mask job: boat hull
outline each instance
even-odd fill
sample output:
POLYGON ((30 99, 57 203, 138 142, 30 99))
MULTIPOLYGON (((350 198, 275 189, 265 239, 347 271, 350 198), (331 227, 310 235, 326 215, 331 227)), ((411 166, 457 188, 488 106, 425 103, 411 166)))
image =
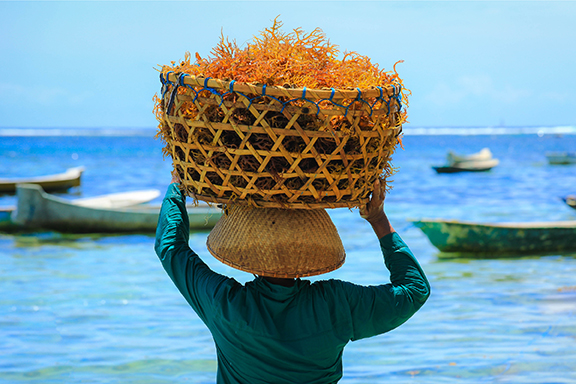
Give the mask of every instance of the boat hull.
POLYGON ((576 251, 576 221, 571 221, 540 223, 514 223, 492 224, 477 223, 441 220, 421 220, 413 221, 414 225, 421 229, 435 247, 444 252, 481 253, 540 253, 570 251, 576 251))
POLYGON ((488 171, 495 167, 500 162, 496 159, 488 159, 475 161, 477 160, 454 162, 449 164, 445 166, 438 166, 432 168, 438 173, 446 173, 469 172, 483 172, 488 171))
MULTIPOLYGON (((25 229, 41 229, 72 233, 124 233, 128 232, 147 233, 153 233, 156 229, 160 210, 160 206, 145 206, 105 209, 77 205, 55 196, 45 193, 40 186, 33 184, 18 185, 17 192, 18 201, 16 210, 12 218, 14 223, 25 229)), ((208 207, 188 207, 188 213, 190 224, 190 229, 199 230, 210 230, 222 215, 219 209, 208 207)))
POLYGON ((574 209, 576 209, 576 196, 571 196, 573 195, 565 197, 564 196, 563 200, 567 205, 574 209))
POLYGON ((45 192, 65 191, 73 187, 80 185, 82 173, 83 173, 85 167, 69 168, 65 173, 46 176, 26 178, 20 178, 4 179, 0 178, 0 194, 14 194, 16 191, 16 186, 19 184, 37 184, 41 186, 45 192))
POLYGON ((549 164, 554 165, 563 165, 576 164, 576 153, 572 152, 550 152, 546 154, 549 164))
POLYGON ((494 167, 490 166, 491 167, 476 168, 471 168, 452 166, 442 166, 438 167, 433 167, 434 170, 438 173, 449 173, 470 172, 485 172, 490 170, 494 167))

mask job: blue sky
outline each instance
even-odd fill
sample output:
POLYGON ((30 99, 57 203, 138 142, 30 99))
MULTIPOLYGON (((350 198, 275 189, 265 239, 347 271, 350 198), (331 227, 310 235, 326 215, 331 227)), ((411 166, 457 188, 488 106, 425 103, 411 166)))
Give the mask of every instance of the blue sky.
POLYGON ((186 51, 206 56, 218 41, 221 31, 241 44, 249 40, 279 15, 286 30, 301 27, 308 32, 319 26, 341 50, 355 51, 368 56, 382 68, 390 69, 397 60, 405 60, 396 68, 411 92, 408 126, 549 126, 576 125, 576 26, 576 2, 523 2, 455 1, 445 2, 333 1, 251 2, 247 1, 111 2, 12 2, 0 1, 0 127, 155 127, 156 122, 152 113, 152 96, 161 89, 155 66, 183 58, 186 51))

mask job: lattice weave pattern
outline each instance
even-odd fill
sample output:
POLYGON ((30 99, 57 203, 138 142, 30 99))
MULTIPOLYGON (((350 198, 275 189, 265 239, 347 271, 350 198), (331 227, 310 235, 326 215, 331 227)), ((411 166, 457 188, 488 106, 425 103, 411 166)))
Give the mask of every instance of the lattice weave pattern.
POLYGON ((172 157, 174 167, 188 195, 209 202, 251 205, 255 207, 312 209, 346 207, 356 207, 364 203, 376 178, 386 178, 394 172, 390 162, 401 132, 402 117, 400 112, 402 105, 400 86, 375 87, 369 90, 301 89, 244 84, 169 72, 165 77, 161 75, 162 87, 159 136, 166 144, 163 152, 172 157))

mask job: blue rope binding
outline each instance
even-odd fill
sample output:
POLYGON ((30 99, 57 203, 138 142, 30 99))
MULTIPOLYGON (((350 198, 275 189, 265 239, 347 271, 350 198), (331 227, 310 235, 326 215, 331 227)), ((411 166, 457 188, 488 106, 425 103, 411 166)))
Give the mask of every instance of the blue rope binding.
POLYGON ((372 104, 362 98, 362 91, 356 87, 358 93, 356 98, 347 105, 340 104, 334 101, 335 89, 331 87, 331 94, 329 98, 320 99, 316 103, 306 97, 307 88, 303 87, 301 96, 283 102, 276 97, 266 94, 266 85, 262 85, 262 94, 252 98, 241 92, 234 90, 234 85, 236 81, 232 80, 229 85, 229 89, 225 92, 221 93, 215 89, 208 86, 208 82, 212 77, 205 78, 203 86, 200 90, 184 82, 185 76, 191 76, 185 73, 180 73, 176 84, 168 80, 168 75, 174 71, 170 71, 164 76, 161 72, 160 77, 162 85, 161 92, 163 100, 171 84, 172 88, 167 108, 167 114, 171 111, 179 86, 186 87, 193 91, 195 96, 191 102, 195 102, 201 92, 207 91, 220 97, 219 107, 223 104, 224 98, 228 93, 236 93, 249 100, 248 110, 256 99, 267 97, 276 101, 282 105, 281 114, 287 105, 292 102, 298 100, 303 100, 317 107, 316 116, 321 112, 320 103, 324 101, 328 101, 333 105, 343 109, 345 118, 347 115, 351 104, 357 101, 364 103, 370 108, 370 116, 372 116, 376 103, 380 101, 386 104, 390 114, 390 100, 394 98, 402 109, 402 101, 401 86, 396 86, 395 84, 391 84, 394 88, 393 96, 388 99, 384 98, 384 93, 382 87, 378 86, 380 94, 372 104))

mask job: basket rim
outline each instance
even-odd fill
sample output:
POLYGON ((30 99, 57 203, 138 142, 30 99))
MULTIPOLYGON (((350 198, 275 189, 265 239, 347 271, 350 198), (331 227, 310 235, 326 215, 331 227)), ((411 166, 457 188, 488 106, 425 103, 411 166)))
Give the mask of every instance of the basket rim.
POLYGON ((236 197, 220 197, 203 194, 198 194, 188 190, 189 183, 182 181, 183 185, 190 197, 196 200, 203 201, 209 204, 238 205, 252 207, 256 209, 265 208, 314 210, 319 209, 331 209, 344 208, 353 209, 361 207, 368 203, 369 198, 365 197, 360 197, 353 200, 341 200, 337 202, 320 201, 316 202, 305 202, 301 201, 293 202, 279 202, 251 196, 249 198, 239 199, 236 197))
POLYGON ((387 84, 364 89, 354 88, 343 89, 335 88, 287 88, 277 85, 263 85, 224 80, 207 77, 197 76, 183 72, 176 72, 170 71, 164 75, 167 83, 175 84, 206 87, 216 89, 225 89, 231 92, 249 93, 263 95, 296 97, 300 98, 305 94, 305 98, 314 99, 350 99, 372 97, 383 97, 381 96, 394 97, 399 96, 402 88, 401 85, 396 86, 392 84, 387 84))

